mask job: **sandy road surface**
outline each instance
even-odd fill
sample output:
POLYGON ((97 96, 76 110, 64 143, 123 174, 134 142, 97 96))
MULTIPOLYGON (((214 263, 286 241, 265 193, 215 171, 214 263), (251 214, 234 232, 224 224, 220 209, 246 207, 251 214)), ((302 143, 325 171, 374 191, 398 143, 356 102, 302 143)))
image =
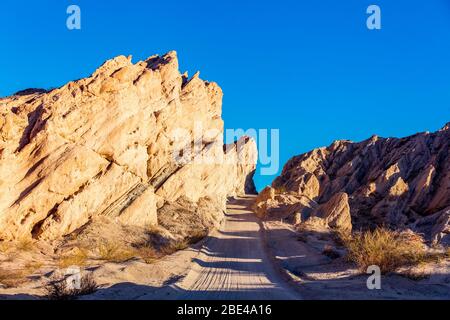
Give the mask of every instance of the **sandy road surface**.
POLYGON ((171 286, 179 294, 171 294, 171 298, 182 299, 256 299, 260 300, 279 299, 300 299, 299 295, 287 285, 274 268, 272 263, 269 259, 263 244, 261 226, 258 220, 252 212, 250 207, 254 199, 252 196, 234 200, 229 203, 225 222, 222 228, 210 235, 198 256, 194 258, 192 268, 185 278, 171 286))

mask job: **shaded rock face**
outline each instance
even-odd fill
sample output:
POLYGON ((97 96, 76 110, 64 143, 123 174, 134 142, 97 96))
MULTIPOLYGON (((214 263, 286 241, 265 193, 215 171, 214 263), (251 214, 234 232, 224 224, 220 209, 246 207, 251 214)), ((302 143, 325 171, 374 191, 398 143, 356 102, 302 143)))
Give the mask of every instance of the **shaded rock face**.
POLYGON ((348 203, 348 196, 345 192, 341 192, 336 194, 327 202, 319 206, 316 210, 312 215, 317 217, 323 219, 326 224, 327 225, 332 228, 338 229, 343 232, 348 233, 352 231, 352 226, 350 212, 350 207, 348 203))
POLYGON ((449 147, 450 135, 449 124, 436 133, 422 133, 401 139, 373 137, 363 142, 337 141, 328 147, 319 149, 294 157, 287 162, 280 176, 275 179, 272 186, 307 197, 320 205, 328 203, 324 208, 329 212, 325 215, 339 216, 338 220, 348 225, 347 205, 344 200, 348 198, 348 205, 351 216, 351 223, 358 228, 371 228, 378 225, 385 225, 395 228, 412 228, 419 232, 423 231, 435 241, 442 240, 448 232, 448 214, 450 207, 450 168, 449 147), (340 200, 336 201, 339 194, 340 200))
POLYGON ((68 83, 62 87, 48 92, 40 90, 26 90, 0 101, 0 240, 28 237, 54 239, 69 234, 88 223, 98 216, 110 218, 119 223, 143 226, 155 224, 157 220, 157 201, 176 201, 181 197, 195 203, 205 197, 223 208, 227 197, 251 191, 257 153, 255 142, 246 136, 230 146, 223 147, 222 92, 217 84, 201 80, 198 73, 191 78, 179 73, 176 52, 171 52, 163 56, 153 56, 134 65, 129 57, 120 56, 106 62, 89 77, 68 83), (194 150, 179 161, 180 143, 194 150), (176 133, 181 131, 184 139, 181 143, 176 133), (204 135, 194 132, 200 126, 204 135))

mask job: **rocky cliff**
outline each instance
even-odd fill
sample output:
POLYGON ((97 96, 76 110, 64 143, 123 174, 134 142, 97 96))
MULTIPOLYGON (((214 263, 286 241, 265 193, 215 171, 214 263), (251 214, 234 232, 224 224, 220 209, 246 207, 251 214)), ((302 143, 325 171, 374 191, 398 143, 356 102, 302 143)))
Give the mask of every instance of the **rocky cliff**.
POLYGON ((179 72, 176 52, 171 52, 161 56, 155 56, 133 64, 130 57, 120 56, 106 62, 89 77, 69 83, 60 88, 49 91, 41 90, 26 90, 0 100, 0 239, 5 240, 22 238, 55 239, 73 232, 95 221, 99 217, 106 218, 121 224, 139 226, 154 225, 158 223, 157 209, 180 198, 193 204, 205 199, 223 208, 227 197, 254 190, 251 178, 255 169, 256 146, 253 140, 244 138, 229 146, 223 146, 222 91, 217 84, 201 80, 198 73, 191 78, 179 72))
POLYGON ((383 138, 376 136, 359 143, 347 141, 336 141, 331 146, 317 149, 290 159, 285 166, 280 176, 275 179, 272 185, 274 191, 270 201, 260 198, 256 207, 260 215, 281 212, 287 216, 299 213, 298 222, 307 220, 312 217, 318 217, 330 227, 337 227, 344 230, 372 228, 379 225, 383 225, 398 229, 409 228, 422 233, 435 242, 450 242, 450 160, 449 156, 450 126, 448 124, 436 133, 421 133, 405 138, 383 138))

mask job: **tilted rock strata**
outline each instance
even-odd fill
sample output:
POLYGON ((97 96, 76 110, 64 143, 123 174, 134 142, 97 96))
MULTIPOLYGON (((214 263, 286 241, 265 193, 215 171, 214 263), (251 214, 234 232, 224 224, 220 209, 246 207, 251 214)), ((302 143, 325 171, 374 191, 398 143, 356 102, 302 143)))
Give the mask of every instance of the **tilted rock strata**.
POLYGON ((384 225, 396 228, 411 228, 418 232, 423 232, 433 241, 448 241, 448 216, 450 208, 450 167, 449 148, 450 134, 449 125, 434 133, 420 133, 403 139, 374 137, 359 143, 347 141, 336 141, 331 146, 317 149, 290 159, 285 166, 280 176, 275 179, 272 185, 275 189, 288 193, 305 196, 328 212, 320 214, 327 216, 339 216, 338 220, 349 228, 346 200, 351 216, 351 223, 359 229, 369 228, 379 225, 384 225), (340 195, 340 201, 336 201, 336 195, 340 195))
POLYGON ((201 80, 197 72, 191 79, 179 73, 176 52, 171 52, 163 56, 154 56, 133 65, 130 57, 120 56, 106 62, 89 77, 69 83, 60 88, 47 92, 40 90, 28 90, 0 100, 0 239, 12 239, 32 236, 41 239, 54 239, 73 232, 97 216, 105 216, 122 223, 135 225, 154 224, 157 219, 157 199, 155 193, 163 199, 174 201, 182 195, 194 202, 206 196, 223 206, 227 196, 244 192, 247 181, 255 169, 256 149, 253 139, 243 138, 238 142, 239 148, 231 148, 225 156, 223 150, 222 91, 217 84, 201 80), (209 166, 193 161, 194 154, 184 163, 175 162, 174 147, 177 141, 174 132, 181 129, 189 145, 198 145, 200 151, 220 150, 219 156, 231 160, 227 165, 217 161, 209 166), (202 132, 209 132, 197 141, 194 132, 200 123, 202 132), (237 159, 246 159, 241 162, 233 161, 237 159))

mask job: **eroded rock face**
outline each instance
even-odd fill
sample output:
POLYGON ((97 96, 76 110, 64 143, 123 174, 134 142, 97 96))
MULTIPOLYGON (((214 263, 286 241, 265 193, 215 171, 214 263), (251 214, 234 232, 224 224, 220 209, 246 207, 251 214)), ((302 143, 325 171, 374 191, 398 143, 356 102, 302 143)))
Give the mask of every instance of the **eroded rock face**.
POLYGON ((325 224, 330 227, 336 229, 340 230, 341 232, 348 233, 352 231, 352 227, 350 211, 350 207, 348 201, 348 196, 345 192, 341 192, 334 195, 330 200, 323 204, 318 207, 312 215, 313 216, 323 219, 325 224))
POLYGON ((331 146, 314 150, 308 153, 293 157, 285 166, 280 176, 276 178, 272 185, 275 189, 281 189, 307 197, 328 211, 327 217, 333 217, 333 224, 345 225, 344 229, 350 228, 352 224, 358 228, 367 228, 382 224, 396 228, 407 228, 411 227, 417 231, 425 230, 428 237, 436 240, 443 239, 448 231, 448 209, 450 205, 450 159, 449 155, 450 125, 434 133, 422 133, 401 139, 373 137, 357 144, 349 141, 336 141, 331 146), (351 225, 349 219, 348 209, 351 215, 351 225))
POLYGON ((193 202, 206 197, 223 206, 227 197, 248 191, 252 188, 251 178, 255 167, 257 153, 254 141, 244 137, 224 152, 223 140, 222 91, 217 84, 201 80, 198 73, 189 79, 178 71, 178 61, 175 51, 162 56, 155 56, 133 64, 130 57, 120 56, 106 62, 88 78, 71 82, 49 92, 38 90, 23 91, 11 97, 0 99, 0 238, 5 240, 32 236, 41 239, 54 239, 77 230, 97 216, 109 217, 120 223, 136 225, 157 223, 157 200, 175 201, 182 196, 193 202), (210 164, 195 159, 202 154, 214 159, 210 164), (179 160, 180 143, 184 143, 183 160, 179 160), (194 150, 186 156, 188 149, 194 150))

